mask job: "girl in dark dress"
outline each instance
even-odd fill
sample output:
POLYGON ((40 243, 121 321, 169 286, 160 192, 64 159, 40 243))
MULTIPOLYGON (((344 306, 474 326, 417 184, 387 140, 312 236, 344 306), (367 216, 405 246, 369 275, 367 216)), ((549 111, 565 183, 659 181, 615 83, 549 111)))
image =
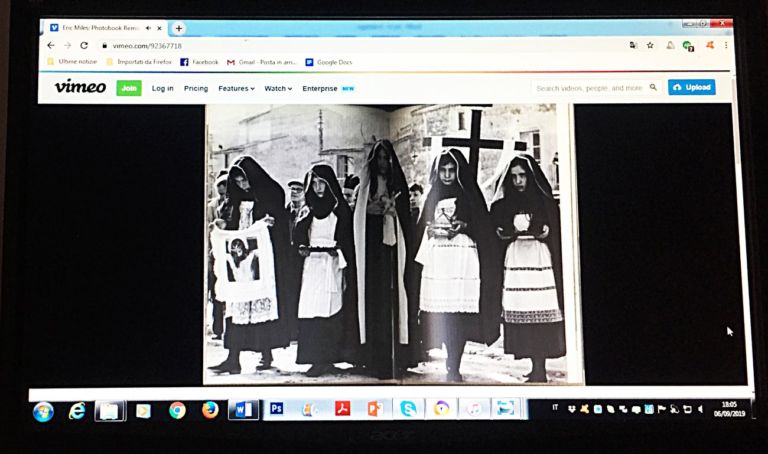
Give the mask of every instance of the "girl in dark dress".
POLYGON ((420 329, 425 349, 446 347, 447 355, 446 367, 448 380, 454 382, 463 381, 459 370, 465 345, 468 340, 491 345, 499 336, 499 284, 496 248, 491 221, 484 198, 463 154, 458 149, 447 149, 434 160, 430 174, 430 186, 417 227, 417 237, 420 241, 416 258, 416 280, 420 283, 419 294, 420 329))
POLYGON ((312 364, 306 376, 316 377, 333 371, 333 363, 350 361, 359 344, 356 301, 357 297, 354 244, 352 230, 352 213, 344 198, 333 169, 329 165, 321 164, 313 167, 307 174, 304 186, 308 210, 297 221, 293 236, 302 271, 299 287, 300 291, 298 310, 298 341, 297 364, 312 364))
POLYGON ((563 316, 563 298, 559 206, 553 197, 551 187, 535 159, 527 155, 520 155, 511 161, 497 183, 491 211, 497 235, 505 252, 504 265, 504 287, 502 295, 504 338, 505 353, 513 354, 517 358, 532 358, 532 369, 527 382, 546 382, 546 358, 556 358, 566 355, 563 316))

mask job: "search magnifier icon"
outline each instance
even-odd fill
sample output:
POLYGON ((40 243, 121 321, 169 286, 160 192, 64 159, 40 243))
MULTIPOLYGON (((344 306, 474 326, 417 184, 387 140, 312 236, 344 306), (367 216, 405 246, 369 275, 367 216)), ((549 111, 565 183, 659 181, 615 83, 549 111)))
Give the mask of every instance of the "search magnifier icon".
POLYGON ((649 86, 649 88, 655 91, 658 91, 655 83, 650 83, 649 86))

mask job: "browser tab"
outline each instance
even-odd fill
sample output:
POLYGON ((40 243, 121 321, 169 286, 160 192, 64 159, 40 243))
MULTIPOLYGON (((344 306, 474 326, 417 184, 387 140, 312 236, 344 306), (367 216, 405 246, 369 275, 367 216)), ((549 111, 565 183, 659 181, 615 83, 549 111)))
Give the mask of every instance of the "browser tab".
POLYGON ((79 35, 83 36, 96 35, 106 36, 121 35, 131 36, 142 35, 163 35, 165 30, 165 21, 159 20, 147 20, 127 19, 123 20, 115 19, 41 19, 41 34, 60 36, 66 36, 79 35))

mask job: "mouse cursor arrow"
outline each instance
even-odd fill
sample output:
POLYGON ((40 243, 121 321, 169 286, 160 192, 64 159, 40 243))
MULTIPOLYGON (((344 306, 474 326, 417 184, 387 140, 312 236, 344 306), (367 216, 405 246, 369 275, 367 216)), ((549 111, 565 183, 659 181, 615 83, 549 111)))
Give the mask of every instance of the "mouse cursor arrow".
POLYGON ((734 334, 733 330, 732 330, 728 327, 726 327, 726 331, 727 335, 732 337, 734 334))

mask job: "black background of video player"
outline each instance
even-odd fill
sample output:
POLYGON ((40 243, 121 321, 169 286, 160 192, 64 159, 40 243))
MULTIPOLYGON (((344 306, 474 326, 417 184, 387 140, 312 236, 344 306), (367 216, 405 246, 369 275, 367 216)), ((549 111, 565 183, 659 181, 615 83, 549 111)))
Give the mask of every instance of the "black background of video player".
MULTIPOLYGON (((21 217, 17 242, 22 260, 14 271, 16 293, 26 319, 21 364, 29 387, 148 386, 193 386, 201 384, 203 323, 201 303, 203 293, 204 109, 198 106, 48 106, 32 108, 31 143, 17 176, 21 217)), ((575 106, 584 352, 587 385, 646 384, 745 384, 746 378, 742 325, 730 107, 724 104, 575 106), (727 325, 737 334, 732 338, 724 336, 727 325)))
POLYGON ((729 104, 662 104, 653 105, 575 105, 575 127, 585 366, 586 382, 593 385, 644 384, 672 385, 677 384, 724 385, 747 384, 737 218, 732 115, 729 104), (733 329, 733 337, 726 336, 726 327, 733 329))

